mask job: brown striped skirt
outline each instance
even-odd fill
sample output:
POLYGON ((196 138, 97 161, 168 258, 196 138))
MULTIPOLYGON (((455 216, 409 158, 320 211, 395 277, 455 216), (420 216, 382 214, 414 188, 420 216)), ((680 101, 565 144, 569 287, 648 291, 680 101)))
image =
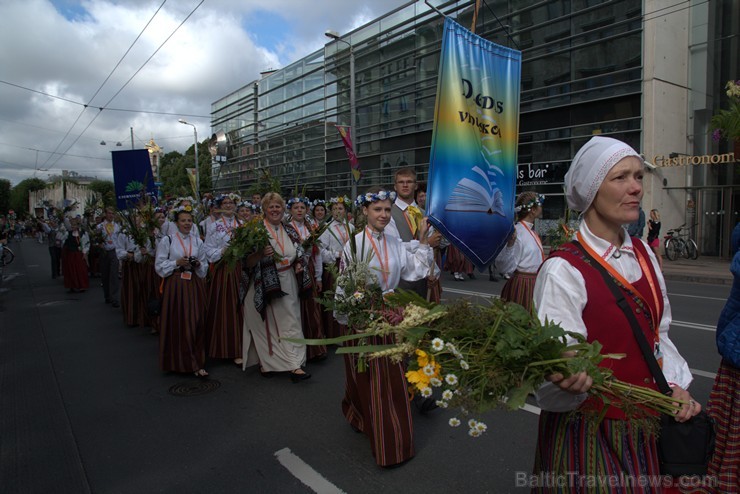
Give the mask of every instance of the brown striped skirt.
MULTIPOLYGON (((321 314, 324 331, 327 338, 333 338, 338 337, 342 334, 340 325, 336 320, 331 309, 321 305, 321 314)), ((335 290, 335 281, 334 277, 325 263, 322 276, 322 290, 325 292, 335 290)), ((339 260, 338 259, 334 265, 338 268, 339 264, 339 260)))
POLYGON ((736 494, 740 492, 740 370, 730 364, 726 360, 722 360, 713 386, 707 406, 707 412, 715 421, 716 440, 715 451, 708 467, 708 476, 716 478, 716 484, 710 489, 706 489, 702 492, 707 492, 727 494, 736 494))
POLYGON ((159 354, 160 366, 163 371, 168 371, 190 373, 203 368, 205 361, 205 336, 204 325, 206 294, 204 280, 194 274, 190 280, 181 279, 180 271, 177 271, 164 280, 162 308, 160 324, 160 345, 159 354))
POLYGON ((232 359, 241 358, 242 354, 242 336, 243 314, 242 308, 239 298, 239 274, 241 270, 241 263, 237 262, 235 268, 229 268, 226 262, 222 262, 215 265, 208 287, 208 298, 206 327, 208 356, 214 358, 228 358, 232 359))
POLYGON ((516 271, 506 283, 503 288, 501 294, 501 299, 509 302, 513 302, 521 305, 528 311, 532 311, 532 304, 533 294, 537 273, 527 273, 516 271))
MULTIPOLYGON (((304 337, 308 339, 322 339, 326 337, 324 332, 322 320, 322 306, 318 301, 320 296, 314 283, 310 294, 305 296, 300 299, 301 322, 304 337)), ((325 345, 307 345, 307 360, 326 358, 327 353, 327 349, 325 345)), ((312 259, 309 265, 311 280, 315 280, 315 268, 312 259)))
POLYGON ((129 326, 139 326, 139 314, 146 308, 141 306, 141 271, 138 264, 133 260, 123 260, 121 263, 121 270, 122 276, 120 298, 121 308, 125 324, 129 326))
MULTIPOLYGON (((344 354, 346 382, 342 408, 347 421, 370 439, 372 453, 377 464, 385 467, 395 465, 411 459, 415 455, 413 439, 413 426, 404 368, 401 363, 394 363, 387 357, 369 359, 365 372, 357 372, 357 356, 352 354, 344 354)), ((383 344, 392 343, 392 337, 370 337, 366 344, 383 344)), ((358 339, 344 344, 345 346, 357 344, 358 339)))

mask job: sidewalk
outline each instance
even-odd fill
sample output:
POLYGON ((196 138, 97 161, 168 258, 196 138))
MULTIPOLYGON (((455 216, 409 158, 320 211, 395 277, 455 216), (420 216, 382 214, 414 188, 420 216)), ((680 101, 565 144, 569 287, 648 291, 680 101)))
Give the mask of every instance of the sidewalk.
POLYGON ((729 270, 730 264, 730 260, 716 257, 705 257, 701 256, 697 260, 683 259, 672 261, 663 258, 663 270, 665 279, 672 281, 681 281, 697 283, 701 283, 722 284, 731 285, 733 281, 733 277, 729 270))

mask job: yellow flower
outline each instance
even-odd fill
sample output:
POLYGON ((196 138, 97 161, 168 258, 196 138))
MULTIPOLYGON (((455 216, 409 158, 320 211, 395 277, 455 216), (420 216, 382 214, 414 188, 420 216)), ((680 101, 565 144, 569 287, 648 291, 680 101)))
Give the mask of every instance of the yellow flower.
POLYGON ((413 384, 420 391, 425 388, 429 387, 430 377, 424 374, 423 370, 418 370, 406 371, 406 377, 409 383, 413 384))
POLYGON ((429 363, 429 355, 425 352, 423 350, 417 349, 415 353, 416 353, 417 357, 417 364, 421 369, 429 363))

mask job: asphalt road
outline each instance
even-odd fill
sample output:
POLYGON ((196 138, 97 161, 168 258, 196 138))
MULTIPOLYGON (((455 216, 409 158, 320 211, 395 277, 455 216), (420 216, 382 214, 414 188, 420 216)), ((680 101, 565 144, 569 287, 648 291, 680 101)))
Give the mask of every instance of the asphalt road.
MULTIPOLYGON (((21 245, 15 244, 17 259, 6 271, 6 293, 0 295, 0 492, 190 493, 231 492, 287 493, 318 492, 376 493, 459 492, 482 493, 526 492, 516 488, 516 478, 531 471, 538 412, 534 406, 517 412, 493 411, 482 418, 490 428, 482 438, 473 439, 446 424, 452 413, 442 410, 414 417, 417 457, 399 469, 380 469, 374 464, 366 437, 353 432, 342 417, 339 403, 344 390, 342 358, 333 355, 325 362, 309 366, 313 379, 294 385, 286 378, 263 379, 253 368, 243 372, 230 362, 210 362, 212 392, 195 396, 173 396, 169 388, 179 384, 193 391, 194 378, 160 372, 157 366, 157 339, 142 328, 125 328, 120 312, 105 304, 96 279, 89 292, 68 295, 59 280, 50 280, 47 247, 25 239, 21 245)), ((691 392, 705 403, 718 365, 713 327, 731 287, 668 282, 675 323, 671 334, 696 376, 691 392)), ((491 283, 485 275, 459 283, 445 277, 446 297, 486 297, 500 292, 504 282, 491 283)))

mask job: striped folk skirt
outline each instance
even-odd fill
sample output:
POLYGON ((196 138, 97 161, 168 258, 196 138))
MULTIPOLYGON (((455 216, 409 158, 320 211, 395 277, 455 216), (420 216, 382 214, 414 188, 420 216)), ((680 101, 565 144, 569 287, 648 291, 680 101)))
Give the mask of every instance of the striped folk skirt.
POLYGON ((242 338, 243 312, 239 297, 239 275, 241 271, 241 263, 237 262, 235 268, 230 268, 224 261, 214 266, 208 288, 208 298, 206 327, 208 356, 214 358, 223 358, 236 359, 242 357, 242 338))
POLYGON ((449 245, 446 250, 446 260, 444 266, 445 271, 454 273, 458 272, 466 274, 473 274, 473 264, 466 258, 462 252, 453 245, 449 245))
POLYGON ((138 263, 132 260, 123 260, 121 263, 121 270, 122 276, 120 298, 121 308, 125 324, 129 326, 138 326, 140 313, 145 310, 141 302, 142 293, 141 280, 141 271, 138 263))
MULTIPOLYGON (((320 296, 314 284, 310 294, 300 299, 301 322, 304 338, 309 339, 322 339, 326 337, 322 320, 322 310, 323 306, 318 302, 320 296)), ((325 345, 307 345, 307 360, 318 359, 322 359, 326 357, 327 353, 327 349, 325 345)), ((312 261, 309 265, 311 279, 315 281, 315 268, 312 261)))
POLYGON ((204 325, 206 296, 204 280, 194 274, 190 280, 183 280, 177 271, 164 280, 162 308, 160 323, 160 347, 159 352, 160 368, 164 371, 191 373, 203 368, 205 361, 205 336, 204 325))
POLYGON ((708 476, 716 478, 715 485, 706 487, 701 492, 732 494, 740 493, 740 370, 723 359, 717 373, 707 406, 707 412, 715 420, 716 440, 715 452, 708 468, 708 476))
POLYGON ((154 266, 153 259, 149 258, 146 263, 138 263, 139 275, 141 281, 140 290, 140 297, 141 309, 139 312, 138 322, 140 326, 158 329, 159 316, 151 314, 149 309, 152 302, 156 300, 161 300, 160 287, 162 279, 156 272, 154 266))
POLYGON ((522 305, 528 312, 532 312, 533 293, 537 275, 536 273, 525 273, 516 271, 506 283, 503 288, 501 294, 501 299, 522 305))
MULTIPOLYGON (((320 308, 321 312, 322 322, 326 338, 335 338, 342 335, 340 324, 335 319, 332 310, 322 305, 320 308)), ((335 290, 335 281, 334 277, 325 263, 322 276, 322 290, 325 292, 335 290)), ((335 265, 338 270, 339 263, 338 259, 335 264, 335 265)))
MULTIPOLYGON (((346 380, 345 393, 342 403, 343 412, 350 425, 362 432, 370 439, 372 453, 377 464, 384 467, 396 465, 410 459, 415 455, 413 439, 413 427, 405 372, 402 363, 394 363, 387 357, 375 358, 367 361, 365 372, 357 371, 357 356, 352 354, 344 354, 346 380)), ((369 338, 368 344, 381 344, 392 343, 391 337, 369 338)), ((354 345, 359 340, 353 340, 343 345, 354 345)))
POLYGON ((64 281, 64 287, 68 289, 81 290, 87 290, 89 286, 88 268, 83 255, 82 251, 72 251, 62 247, 61 258, 64 281))
POLYGON ((539 427, 533 475, 529 485, 533 493, 591 494, 604 493, 665 493, 663 479, 660 475, 655 435, 633 427, 629 422, 605 418, 597 424, 595 418, 586 418, 576 413, 558 413, 542 411, 539 421, 539 427))

